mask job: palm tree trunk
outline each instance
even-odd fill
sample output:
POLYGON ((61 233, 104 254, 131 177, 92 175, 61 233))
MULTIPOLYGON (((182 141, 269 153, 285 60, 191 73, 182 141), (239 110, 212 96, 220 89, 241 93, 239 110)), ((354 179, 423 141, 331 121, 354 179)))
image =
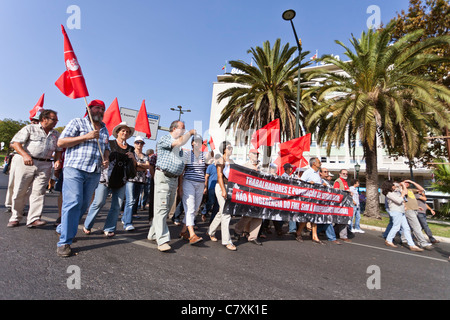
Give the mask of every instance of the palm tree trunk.
POLYGON ((372 151, 366 143, 364 143, 364 150, 366 161, 366 208, 364 213, 364 217, 365 216, 376 219, 381 219, 379 207, 378 179, 377 160, 377 150, 376 137, 375 142, 372 151))

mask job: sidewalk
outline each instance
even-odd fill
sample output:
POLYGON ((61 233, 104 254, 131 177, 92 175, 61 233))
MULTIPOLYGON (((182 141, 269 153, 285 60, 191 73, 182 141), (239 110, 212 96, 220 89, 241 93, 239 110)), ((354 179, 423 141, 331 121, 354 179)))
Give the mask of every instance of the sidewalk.
MULTIPOLYGON (((375 231, 384 232, 386 228, 379 227, 368 225, 360 224, 362 225, 360 225, 362 229, 372 230, 375 231)), ((438 236, 434 236, 434 238, 435 238, 441 242, 446 243, 450 243, 450 238, 442 237, 438 236)))

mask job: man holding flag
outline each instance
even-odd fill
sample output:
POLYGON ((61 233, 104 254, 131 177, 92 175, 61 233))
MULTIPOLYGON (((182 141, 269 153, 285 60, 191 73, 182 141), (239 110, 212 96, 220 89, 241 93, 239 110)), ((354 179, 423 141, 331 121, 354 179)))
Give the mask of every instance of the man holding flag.
POLYGON ((109 134, 104 123, 102 122, 105 109, 105 104, 100 100, 92 100, 88 106, 94 125, 86 118, 77 118, 70 121, 63 131, 58 142, 58 147, 62 148, 66 148, 64 166, 64 181, 62 190, 63 198, 61 217, 61 224, 57 227, 57 231, 60 235, 60 239, 57 245, 57 256, 67 257, 71 255, 71 250, 70 246, 77 232, 79 222, 81 217, 88 207, 94 191, 98 185, 100 177, 101 167, 108 167, 109 163, 109 134), (102 159, 102 154, 104 154, 104 162, 102 159))

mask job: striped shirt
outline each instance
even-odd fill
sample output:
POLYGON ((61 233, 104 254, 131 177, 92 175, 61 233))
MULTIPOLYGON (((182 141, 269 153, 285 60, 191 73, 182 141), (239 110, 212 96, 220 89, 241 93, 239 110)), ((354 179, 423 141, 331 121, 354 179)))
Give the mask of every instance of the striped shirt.
MULTIPOLYGON (((97 141, 96 139, 90 139, 92 140, 85 141, 75 146, 66 149, 64 167, 71 167, 91 173, 94 172, 101 172, 102 160, 97 141)), ((87 118, 77 118, 70 121, 61 134, 60 139, 68 137, 73 137, 82 136, 94 130, 91 123, 87 118)), ((109 143, 109 133, 104 123, 103 122, 100 131, 99 143, 103 154, 104 154, 105 150, 110 150, 109 143)))
POLYGON ((184 175, 184 179, 199 182, 205 182, 206 167, 205 158, 207 153, 201 152, 197 158, 193 151, 186 151, 184 154, 185 170, 184 175))
POLYGON ((14 136, 10 143, 15 142, 22 144, 23 148, 31 157, 45 159, 51 159, 54 151, 62 151, 62 148, 57 147, 57 141, 59 136, 60 136, 59 132, 53 129, 47 134, 41 124, 31 124, 24 127, 17 132, 14 136))

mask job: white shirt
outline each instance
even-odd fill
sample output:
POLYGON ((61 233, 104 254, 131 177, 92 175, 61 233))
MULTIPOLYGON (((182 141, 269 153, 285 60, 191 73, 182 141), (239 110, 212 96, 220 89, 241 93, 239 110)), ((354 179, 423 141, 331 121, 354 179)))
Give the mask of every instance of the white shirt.
POLYGON ((312 182, 311 181, 318 184, 322 184, 322 180, 319 173, 319 170, 315 171, 311 168, 308 168, 302 175, 300 179, 300 180, 308 182, 312 182))

